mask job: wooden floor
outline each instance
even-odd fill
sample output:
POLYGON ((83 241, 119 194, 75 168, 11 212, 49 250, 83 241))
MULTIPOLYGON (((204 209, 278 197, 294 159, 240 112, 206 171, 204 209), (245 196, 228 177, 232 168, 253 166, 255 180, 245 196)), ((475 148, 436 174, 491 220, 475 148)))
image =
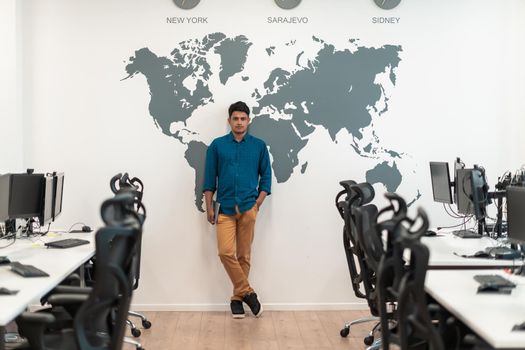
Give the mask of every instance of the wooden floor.
MULTIPOLYGON (((244 319, 232 319, 230 312, 145 312, 146 316, 154 324, 149 330, 141 329, 142 333, 139 339, 146 350, 192 349, 255 350, 300 349, 347 349, 355 350, 366 349, 363 339, 375 323, 371 322, 353 326, 350 335, 346 338, 342 338, 339 333, 344 324, 348 320, 369 316, 368 311, 265 311, 261 317, 257 319, 248 313, 244 319)), ((125 344, 124 350, 131 350, 135 348, 125 344)))

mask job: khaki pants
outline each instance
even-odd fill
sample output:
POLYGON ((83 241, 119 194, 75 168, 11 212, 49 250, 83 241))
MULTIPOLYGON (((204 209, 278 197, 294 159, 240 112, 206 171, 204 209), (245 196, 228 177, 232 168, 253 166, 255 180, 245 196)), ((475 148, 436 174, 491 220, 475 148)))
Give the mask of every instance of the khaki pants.
POLYGON ((253 208, 241 214, 237 209, 237 214, 231 215, 219 214, 218 218, 216 232, 217 230, 218 254, 223 265, 233 284, 233 295, 230 300, 242 300, 242 296, 254 292, 248 281, 248 277, 250 269, 251 247, 254 235, 254 228, 258 209, 256 205, 253 208))

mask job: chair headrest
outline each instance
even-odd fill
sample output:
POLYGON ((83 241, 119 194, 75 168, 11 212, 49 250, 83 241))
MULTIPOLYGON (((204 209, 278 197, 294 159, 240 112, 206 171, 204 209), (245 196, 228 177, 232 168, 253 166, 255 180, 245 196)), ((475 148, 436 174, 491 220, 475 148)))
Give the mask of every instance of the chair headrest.
POLYGON ((345 189, 347 193, 350 193, 351 191, 350 187, 356 184, 356 181, 352 180, 344 180, 339 182, 339 184, 345 189))
POLYGON ((384 194, 387 199, 391 204, 379 211, 378 217, 388 212, 392 212, 392 218, 398 221, 406 217, 408 209, 406 202, 402 197, 395 193, 388 192, 384 194))
POLYGON ((360 206, 365 205, 369 203, 374 199, 375 195, 375 191, 372 185, 368 183, 364 182, 365 183, 355 184, 350 186, 351 190, 355 192, 357 194, 357 198, 354 205, 358 205, 360 206))
POLYGON ((112 198, 106 200, 102 203, 100 211, 102 219, 106 225, 110 226, 115 225, 120 225, 129 223, 129 218, 133 222, 135 222, 140 225, 140 219, 137 213, 132 209, 136 201, 135 197, 130 193, 118 193, 112 198))

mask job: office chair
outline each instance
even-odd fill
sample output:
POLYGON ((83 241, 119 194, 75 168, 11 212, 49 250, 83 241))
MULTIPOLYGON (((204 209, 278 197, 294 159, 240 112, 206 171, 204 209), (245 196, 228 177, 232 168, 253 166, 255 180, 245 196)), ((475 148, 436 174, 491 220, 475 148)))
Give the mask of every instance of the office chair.
MULTIPOLYGON (((425 234, 429 226, 428 218, 424 210, 419 208, 415 219, 406 217, 394 223, 390 222, 384 226, 388 232, 388 238, 387 250, 380 261, 378 277, 378 304, 381 320, 382 345, 384 349, 389 349, 391 343, 397 344, 403 350, 421 348, 436 350, 444 350, 444 344, 440 334, 435 326, 431 311, 435 312, 439 311, 439 307, 428 303, 424 288, 424 282, 428 265, 429 253, 427 247, 420 243, 420 237, 425 234), (403 253, 407 248, 410 252, 410 259, 408 264, 403 257, 403 253), (395 306, 392 311, 388 311, 387 304, 391 303, 395 300, 395 306), (391 319, 396 320, 393 328, 391 319)), ((404 201, 398 196, 394 194, 389 194, 391 200, 403 203, 404 201)))
MULTIPOLYGON (((353 185, 349 188, 356 194, 360 205, 355 205, 351 207, 352 220, 354 227, 353 231, 357 236, 357 242, 364 256, 364 263, 363 265, 367 272, 362 274, 366 297, 369 308, 372 315, 377 317, 380 315, 378 307, 377 276, 379 269, 379 264, 385 253, 382 236, 383 230, 377 230, 379 220, 383 226, 393 226, 405 216, 407 206, 392 200, 389 206, 379 211, 375 205, 369 203, 374 195, 373 187, 369 184, 365 183, 353 185), (388 213, 388 218, 384 219, 387 215, 388 213)), ((365 344, 370 345, 369 349, 380 349, 382 343, 381 338, 374 340, 374 333, 381 330, 381 325, 379 321, 369 333, 365 339, 365 344)))
MULTIPOLYGON (((374 191, 372 186, 366 183, 357 185, 354 181, 349 180, 339 182, 344 189, 337 194, 336 199, 336 207, 340 215, 344 219, 343 238, 343 244, 351 279, 353 289, 356 297, 367 300, 370 307, 374 307, 369 302, 369 296, 372 288, 371 283, 373 279, 364 258, 364 254, 360 245, 352 212, 353 209, 370 202, 374 197, 374 191), (346 194, 344 201, 339 199, 346 194), (357 267, 357 266, 359 266, 359 273, 357 267)), ((378 315, 375 311, 371 310, 373 316, 354 320, 346 323, 339 333, 343 337, 348 336, 352 325, 368 322, 376 322, 379 320, 378 315)), ((370 333, 365 337, 364 341, 366 345, 371 345, 374 340, 373 333, 376 328, 375 326, 370 333)))
POLYGON ((95 238, 96 244, 97 267, 95 283, 89 295, 54 294, 49 297, 49 302, 54 305, 62 305, 66 307, 75 304, 81 304, 74 316, 73 328, 49 331, 48 326, 53 324, 56 320, 52 313, 25 313, 18 317, 16 321, 21 335, 27 338, 31 349, 46 350, 73 350, 77 349, 88 350, 114 350, 121 349, 125 331, 127 314, 131 300, 133 279, 132 266, 133 257, 140 231, 139 218, 130 215, 118 225, 104 227, 98 231, 95 238))
MULTIPOLYGON (((128 173, 118 173, 110 179, 110 189, 114 194, 125 193, 131 193, 135 198, 133 205, 133 207, 141 219, 141 224, 143 224, 147 216, 145 208, 142 204, 144 185, 140 179, 136 177, 130 179, 128 173)), ((139 285, 141 260, 141 256, 142 236, 136 246, 137 252, 135 256, 134 266, 135 270, 135 281, 132 289, 137 289, 139 285)), ((143 314, 129 310, 129 316, 137 317, 141 319, 142 326, 146 329, 151 328, 152 324, 143 314)), ((134 337, 140 337, 141 332, 132 321, 128 319, 127 323, 131 330, 131 332, 134 337)))
MULTIPOLYGON (((136 200, 135 196, 128 191, 123 193, 118 193, 112 198, 105 201, 101 207, 101 217, 106 226, 111 227, 117 227, 129 225, 138 225, 139 229, 133 254, 130 270, 130 277, 132 282, 132 286, 136 284, 137 276, 136 265, 138 251, 137 246, 140 242, 142 235, 143 216, 139 215, 134 209, 134 204, 136 200)), ((73 294, 85 296, 91 292, 93 288, 87 287, 58 286, 41 301, 43 306, 47 301, 52 305, 52 309, 45 309, 41 312, 51 312, 55 318, 55 322, 48 325, 48 329, 52 330, 54 329, 71 328, 73 319, 77 313, 80 305, 73 303, 65 305, 61 305, 53 304, 52 296, 56 294, 73 294)), ((94 285, 96 281, 98 261, 99 256, 97 254, 93 260, 95 263, 92 268, 96 277, 91 281, 94 285)), ((136 341, 126 337, 125 341, 135 346, 138 350, 142 349, 142 345, 136 341)), ((140 211, 145 213, 142 202, 140 211)))

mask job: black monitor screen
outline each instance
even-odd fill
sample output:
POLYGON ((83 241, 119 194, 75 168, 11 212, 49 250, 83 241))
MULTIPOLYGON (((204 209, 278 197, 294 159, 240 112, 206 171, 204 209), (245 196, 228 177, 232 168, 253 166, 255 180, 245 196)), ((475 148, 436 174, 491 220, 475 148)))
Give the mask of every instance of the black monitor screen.
POLYGON ((16 218, 28 218, 40 216, 41 211, 43 184, 43 174, 12 174, 11 177, 9 207, 9 216, 11 219, 16 218))
POLYGON ((486 216, 486 207, 488 204, 488 186, 483 172, 479 169, 474 169, 471 173, 471 193, 473 212, 477 220, 483 220, 486 216))
POLYGON ((457 169, 456 174, 457 204, 458 212, 464 215, 474 215, 472 202, 471 200, 472 194, 471 174, 473 169, 457 169))
POLYGON ((525 187, 508 186, 506 191, 507 195, 507 211, 508 233, 508 238, 513 241, 523 244, 525 243, 525 187))
POLYGON ((46 176, 44 179, 44 193, 43 197, 42 210, 41 214, 39 218, 41 225, 45 225, 49 223, 53 220, 53 198, 55 193, 54 186, 54 178, 51 176, 46 176))
POLYGON ((0 176, 0 221, 5 221, 9 219, 9 204, 10 182, 10 174, 5 174, 0 176))
POLYGON ((64 174, 62 173, 58 173, 60 174, 55 175, 55 192, 56 190, 54 205, 53 219, 55 219, 61 214, 62 208, 63 189, 64 183, 64 174))
POLYGON ((430 169, 432 186, 433 194, 434 201, 443 203, 453 204, 450 183, 449 167, 448 163, 444 162, 430 162, 430 169))

